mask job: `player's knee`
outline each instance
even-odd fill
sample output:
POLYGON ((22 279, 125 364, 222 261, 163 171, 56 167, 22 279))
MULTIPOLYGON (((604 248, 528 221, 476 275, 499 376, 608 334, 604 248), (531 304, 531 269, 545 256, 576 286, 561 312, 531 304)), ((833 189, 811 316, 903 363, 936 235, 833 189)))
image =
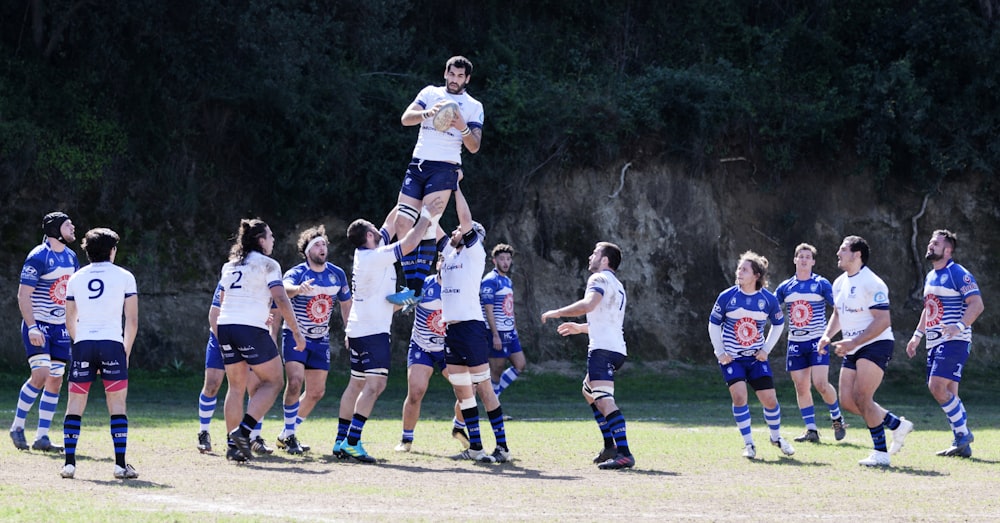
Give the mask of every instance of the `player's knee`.
POLYGON ((320 385, 315 385, 307 388, 306 393, 307 398, 315 402, 317 402, 322 399, 325 395, 326 390, 325 383, 320 385))
POLYGON ((399 203, 397 207, 397 216, 404 218, 412 223, 415 223, 419 217, 420 211, 414 207, 408 204, 404 203, 399 203))

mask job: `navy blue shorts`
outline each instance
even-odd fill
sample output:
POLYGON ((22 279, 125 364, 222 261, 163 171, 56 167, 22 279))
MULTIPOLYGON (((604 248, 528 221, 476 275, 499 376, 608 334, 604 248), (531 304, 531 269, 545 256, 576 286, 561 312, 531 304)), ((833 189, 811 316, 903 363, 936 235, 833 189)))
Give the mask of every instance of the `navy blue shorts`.
POLYGON ((279 356, 277 348, 268 331, 262 328, 236 324, 218 325, 219 343, 225 365, 236 364, 244 361, 253 366, 263 364, 279 356))
POLYGON ((210 369, 224 370, 224 364, 222 354, 217 337, 210 330, 209 337, 206 347, 205 368, 210 369))
POLYGON ((728 386, 741 381, 747 382, 755 391, 773 389, 773 374, 768 361, 760 361, 753 357, 741 357, 733 359, 730 363, 725 365, 719 364, 722 375, 728 386))
POLYGON ((35 346, 31 344, 26 324, 22 321, 21 329, 22 339, 24 345, 27 358, 40 354, 49 354, 50 359, 65 362, 69 362, 71 357, 71 347, 72 343, 65 325, 61 324, 54 324, 38 321, 35 323, 42 332, 45 340, 42 346, 35 346))
POLYGON ((445 341, 446 363, 450 365, 455 365, 471 367, 487 364, 491 343, 491 333, 484 321, 470 320, 447 325, 445 341))
POLYGON ((587 363, 588 373, 588 381, 614 381, 614 373, 622 368, 626 360, 626 356, 618 352, 601 349, 589 350, 587 363))
POLYGON ((819 338, 812 340, 795 342, 789 341, 787 350, 786 361, 786 371, 793 371, 805 369, 815 366, 829 366, 830 355, 828 350, 825 354, 820 354, 817 349, 819 338))
POLYGON ((128 380, 128 366, 123 343, 109 340, 86 340, 73 344, 72 350, 73 352, 69 375, 69 381, 75 383, 93 383, 99 373, 104 382, 128 380))
POLYGON ((423 160, 413 158, 407 168, 400 192, 415 199, 421 200, 428 194, 445 190, 455 191, 458 186, 458 171, 462 166, 446 162, 423 160))
POLYGON ((349 338, 350 359, 352 376, 361 377, 369 374, 387 376, 390 366, 390 337, 388 333, 381 333, 357 338, 349 338))
POLYGON ((843 363, 842 367, 848 369, 857 370, 856 363, 858 359, 866 359, 876 364, 884 371, 892 357, 894 346, 894 340, 879 340, 863 347, 853 354, 845 357, 843 363))
POLYGON ((962 372, 970 353, 971 342, 958 340, 945 342, 928 351, 927 362, 927 377, 936 376, 957 382, 961 382, 962 372))
POLYGON ((489 358, 494 359, 494 358, 505 359, 514 353, 522 352, 523 350, 520 344, 516 329, 508 331, 499 331, 502 347, 500 351, 492 349, 492 340, 490 346, 491 346, 489 358))
POLYGON ((306 338, 306 349, 301 352, 295 350, 295 341, 292 332, 282 328, 282 349, 283 359, 285 363, 292 362, 302 363, 306 369, 329 371, 330 367, 330 348, 328 339, 322 340, 312 339, 306 338))
POLYGON ((425 365, 443 371, 446 367, 444 350, 433 352, 425 351, 418 347, 416 343, 411 342, 409 346, 407 357, 407 368, 416 365, 425 365))

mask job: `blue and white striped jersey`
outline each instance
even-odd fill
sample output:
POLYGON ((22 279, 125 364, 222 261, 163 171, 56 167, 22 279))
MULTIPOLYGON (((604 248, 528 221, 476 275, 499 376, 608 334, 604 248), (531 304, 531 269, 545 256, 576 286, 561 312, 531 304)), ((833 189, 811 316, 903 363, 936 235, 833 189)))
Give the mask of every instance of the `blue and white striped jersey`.
POLYGON ((61 253, 52 250, 47 240, 30 251, 23 265, 19 283, 34 288, 31 297, 31 302, 35 320, 58 325, 65 324, 66 283, 72 274, 79 270, 80 266, 75 252, 67 247, 61 253))
POLYGON ((942 330, 945 325, 957 323, 961 320, 967 307, 965 301, 969 296, 981 295, 975 277, 962 266, 951 260, 943 269, 930 271, 925 278, 924 297, 925 325, 928 350, 946 341, 971 341, 972 330, 969 326, 955 338, 943 339, 942 330))
POLYGON ((436 275, 430 275, 425 278, 420 301, 414 309, 414 324, 411 333, 410 341, 426 352, 438 352, 444 350, 446 329, 442 319, 441 287, 436 275))
MULTIPOLYGON (((346 274, 342 269, 332 263, 326 262, 323 272, 314 272, 305 261, 285 272, 283 282, 296 286, 312 278, 311 291, 307 293, 300 292, 290 300, 301 332, 308 339, 329 341, 329 323, 334 307, 334 296, 338 302, 349 301, 352 297, 346 274)), ((282 328, 291 332, 290 326, 286 323, 282 328)))
POLYGON ((764 331, 765 326, 769 321, 773 327, 784 324, 784 317, 781 306, 774 294, 764 287, 753 294, 747 294, 741 291, 737 284, 724 291, 718 296, 710 316, 710 322, 715 325, 722 325, 723 345, 727 353, 733 358, 753 357, 757 351, 763 349, 765 340, 764 331))
POLYGON ((833 306, 832 284, 825 278, 816 274, 811 274, 807 280, 798 280, 794 275, 779 285, 774 293, 777 300, 782 304, 787 304, 788 308, 789 335, 787 340, 795 342, 810 341, 821 337, 826 326, 826 304, 833 306))

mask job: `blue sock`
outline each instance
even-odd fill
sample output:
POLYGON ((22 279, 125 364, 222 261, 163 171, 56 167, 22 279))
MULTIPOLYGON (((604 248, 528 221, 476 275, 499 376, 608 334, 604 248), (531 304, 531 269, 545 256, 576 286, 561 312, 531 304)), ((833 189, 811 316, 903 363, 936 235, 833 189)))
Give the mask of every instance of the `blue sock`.
POLYGON ((110 418, 110 430, 114 446, 115 458, 116 465, 125 469, 126 465, 125 456, 127 447, 128 431, 128 419, 126 415, 112 415, 110 418))

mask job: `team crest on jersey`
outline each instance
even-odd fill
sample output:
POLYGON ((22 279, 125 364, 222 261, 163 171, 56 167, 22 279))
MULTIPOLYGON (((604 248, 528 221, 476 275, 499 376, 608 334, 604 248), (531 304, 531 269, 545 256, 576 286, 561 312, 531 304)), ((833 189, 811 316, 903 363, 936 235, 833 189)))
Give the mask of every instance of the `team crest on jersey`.
POLYGON ((816 283, 814 283, 810 285, 810 291, 815 293, 818 289, 818 284, 816 283))
POLYGON ((438 309, 429 314, 426 321, 426 327, 434 333, 440 336, 444 336, 446 332, 444 322, 441 322, 442 310, 438 309))
POLYGON ((798 300, 789 305, 789 314, 792 324, 797 327, 804 327, 808 325, 812 319, 813 315, 812 307, 808 301, 802 300, 798 300))
POLYGON ((67 282, 70 277, 69 275, 64 275, 54 282, 49 289, 49 297, 55 305, 65 306, 67 291, 67 282))
POLYGON ((736 340, 740 345, 746 347, 751 345, 757 340, 759 333, 756 321, 751 318, 742 318, 734 324, 734 332, 736 340))
POLYGON ((765 308, 766 303, 764 299, 759 299, 757 303, 757 306, 759 310, 764 310, 765 308))
POLYGON ((940 275, 940 284, 945 285, 949 279, 949 275, 946 273, 940 275))
POLYGON ((925 324, 927 328, 935 327, 940 324, 943 316, 943 305, 938 296, 931 294, 926 296, 924 301, 925 317, 925 324))
POLYGON ((888 301, 886 293, 879 291, 874 295, 874 299, 875 303, 884 303, 888 301))
POLYGON ((331 296, 325 294, 321 294, 312 298, 306 305, 306 313, 310 321, 314 323, 323 323, 329 319, 332 307, 332 301, 331 296))

